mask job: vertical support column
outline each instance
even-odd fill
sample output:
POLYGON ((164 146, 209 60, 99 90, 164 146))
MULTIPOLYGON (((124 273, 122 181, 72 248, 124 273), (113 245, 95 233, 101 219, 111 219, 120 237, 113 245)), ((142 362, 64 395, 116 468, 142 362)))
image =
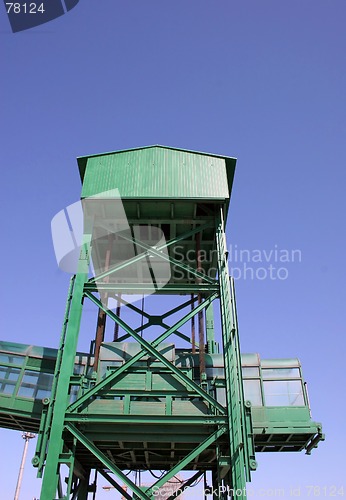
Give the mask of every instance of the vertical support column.
POLYGON ((227 250, 224 231, 224 227, 222 210, 220 207, 220 214, 217 221, 217 229, 216 236, 218 263, 222 333, 225 372, 226 394, 230 447, 230 458, 231 468, 230 472, 231 482, 231 488, 237 492, 237 498, 246 499, 246 481, 245 470, 248 465, 246 459, 248 442, 244 438, 245 431, 244 410, 244 405, 242 385, 242 378, 240 360, 239 341, 236 318, 234 316, 235 310, 232 306, 232 299, 230 287, 230 280, 228 272, 227 257, 227 250))
POLYGON ((83 288, 88 276, 91 240, 91 229, 83 237, 83 243, 79 260, 78 271, 75 280, 73 294, 71 302, 65 338, 61 342, 59 349, 61 353, 61 363, 56 368, 54 376, 57 382, 55 394, 49 404, 52 406, 52 417, 46 461, 42 484, 41 499, 52 500, 56 498, 58 488, 60 463, 59 456, 63 449, 63 441, 62 436, 64 428, 64 422, 66 409, 69 402, 69 398, 70 378, 73 372, 79 332, 82 312, 83 288))

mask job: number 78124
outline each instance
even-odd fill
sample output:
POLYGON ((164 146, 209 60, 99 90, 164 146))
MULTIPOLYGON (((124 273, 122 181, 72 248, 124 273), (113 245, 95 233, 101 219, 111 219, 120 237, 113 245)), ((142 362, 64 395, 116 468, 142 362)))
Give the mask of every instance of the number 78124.
POLYGON ((43 14, 45 12, 44 5, 43 3, 39 4, 35 3, 29 3, 23 2, 25 3, 6 3, 7 14, 8 13, 12 12, 12 14, 34 14, 39 13, 43 14))

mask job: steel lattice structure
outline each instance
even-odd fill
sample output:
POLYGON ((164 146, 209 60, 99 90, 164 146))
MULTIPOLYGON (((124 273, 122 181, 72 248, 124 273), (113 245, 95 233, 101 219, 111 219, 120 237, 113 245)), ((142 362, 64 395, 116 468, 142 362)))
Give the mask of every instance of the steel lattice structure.
MULTIPOLYGON (((289 370, 298 379, 286 381, 286 386, 294 388, 294 402, 266 408, 264 399, 254 408, 244 394, 244 387, 258 385, 264 392, 269 389, 259 358, 242 358, 240 352, 234 284, 229 274, 225 227, 236 160, 232 158, 156 146, 78 158, 83 183, 84 229, 76 273, 71 279, 59 348, 56 352, 43 354, 41 370, 51 373, 49 393, 38 409, 37 396, 32 396, 36 406, 24 407, 18 397, 30 366, 25 366, 14 389, 12 402, 0 395, 0 424, 14 428, 26 422, 26 429, 39 431, 34 464, 43 480, 41 500, 84 499, 96 488, 96 480, 90 479, 93 470, 102 476, 126 498, 152 499, 159 488, 181 471, 192 471, 184 486, 188 487, 206 472, 211 472, 213 487, 223 492, 218 498, 229 498, 235 490, 239 498, 246 499, 246 483, 256 468, 255 451, 310 451, 323 438, 320 425, 312 422, 300 372, 300 364, 273 365, 275 370, 289 370), (94 306, 97 326, 91 352, 83 355, 77 350, 83 310, 86 304, 94 306), (133 482, 126 473, 127 470, 161 470, 165 472, 153 485, 144 487, 133 482), (132 294, 143 296, 150 295, 154 310, 136 305, 127 299, 132 294), (114 206, 121 199, 127 223, 115 221, 114 206), (114 323, 112 341, 105 341, 106 321, 114 323), (243 380, 242 364, 252 368, 251 378, 243 380), (68 478, 64 485, 60 474, 64 465, 68 466, 68 478), (221 325, 214 328, 215 309, 221 325), (170 271, 169 281, 163 278, 167 265, 170 271), (96 273, 90 277, 91 258, 96 273)), ((21 352, 19 347, 5 345, 4 353, 21 352)), ((11 370, 16 356, 9 355, 6 369, 11 370)), ((36 356, 26 349, 27 364, 36 356)))

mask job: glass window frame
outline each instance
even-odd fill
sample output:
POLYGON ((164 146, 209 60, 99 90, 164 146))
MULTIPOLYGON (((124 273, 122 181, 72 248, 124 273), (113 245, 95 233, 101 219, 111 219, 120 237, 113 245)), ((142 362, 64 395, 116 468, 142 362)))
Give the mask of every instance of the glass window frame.
POLYGON ((1 377, 1 390, 0 395, 8 397, 15 397, 17 394, 18 388, 21 382, 22 376, 22 372, 21 368, 17 366, 7 365, 1 365, 0 368, 5 371, 4 377, 1 377), (13 392, 4 392, 3 389, 7 386, 13 387, 13 392), (14 379, 7 377, 6 379, 6 375, 12 373, 18 376, 14 379))
POLYGON ((300 366, 282 366, 275 365, 271 366, 261 367, 261 376, 263 395, 264 406, 268 408, 272 408, 276 407, 279 408, 283 408, 287 407, 294 408, 300 407, 300 408, 308 406, 305 387, 300 366), (266 401, 265 386, 265 382, 283 382, 298 381, 300 382, 301 392, 303 400, 303 405, 268 405, 266 401), (297 374, 293 376, 286 375, 281 377, 265 377, 266 370, 289 370, 297 370, 297 374))
POLYGON ((249 400, 254 407, 264 407, 264 400, 263 383, 263 379, 262 381, 260 366, 258 365, 255 365, 251 366, 242 366, 242 376, 243 386, 244 398, 245 402, 247 399, 245 396, 245 390, 244 381, 255 381, 255 380, 259 381, 261 403, 261 405, 256 405, 251 402, 251 400, 249 400), (256 375, 250 375, 248 376, 244 374, 244 369, 250 369, 254 370, 254 369, 258 370, 256 375))
POLYGON ((39 401, 46 397, 50 397, 51 395, 52 386, 54 378, 54 371, 40 371, 35 369, 26 368, 22 370, 22 375, 20 378, 20 382, 17 389, 16 394, 17 397, 27 400, 39 401), (47 376, 51 377, 51 385, 49 389, 45 388, 42 384, 34 384, 29 381, 25 381, 25 376, 32 374, 38 375, 37 381, 39 381, 40 376, 47 376), (33 386, 34 391, 32 396, 28 396, 20 393, 20 389, 23 388, 23 390, 32 388, 29 386, 33 386), (37 394, 41 391, 45 391, 47 393, 43 396, 37 397, 37 394))

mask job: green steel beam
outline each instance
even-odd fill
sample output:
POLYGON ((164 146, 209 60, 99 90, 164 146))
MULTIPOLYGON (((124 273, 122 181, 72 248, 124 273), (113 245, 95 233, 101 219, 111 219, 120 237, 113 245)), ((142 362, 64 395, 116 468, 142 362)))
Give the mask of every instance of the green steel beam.
MULTIPOLYGON (((57 358, 55 366, 55 371, 52 386, 51 395, 51 399, 55 399, 61 366, 63 353, 62 345, 63 347, 65 345, 68 323, 71 309, 73 294, 75 286, 76 276, 72 276, 70 280, 62 328, 60 342, 60 348, 57 353, 57 358)), ((35 457, 38 457, 38 476, 41 477, 43 472, 43 467, 46 457, 46 453, 50 432, 54 408, 54 404, 51 404, 50 401, 44 401, 48 407, 42 413, 42 418, 45 424, 41 423, 42 429, 40 427, 40 439, 38 439, 36 448, 35 457)))
MULTIPOLYGON (((184 482, 182 486, 183 489, 187 488, 201 476, 204 474, 204 471, 198 471, 198 472, 185 481, 184 482)), ((166 499, 167 500, 176 500, 177 496, 174 492, 171 496, 166 499)))
POLYGON ((246 479, 247 483, 251 481, 251 471, 256 470, 257 466, 257 463, 255 459, 255 452, 253 431, 253 427, 251 409, 251 403, 248 401, 246 401, 245 406, 245 428, 246 436, 245 447, 247 450, 247 459, 248 463, 245 469, 246 479))
MULTIPOLYGON (((168 396, 176 396, 177 398, 182 397, 191 399, 196 397, 195 392, 190 390, 176 390, 173 388, 165 390, 150 390, 150 395, 147 389, 125 389, 116 387, 109 390, 111 391, 107 393, 107 395, 116 396, 123 396, 127 395, 143 397, 148 397, 149 395, 157 398, 160 397, 164 398, 168 396)), ((137 373, 141 373, 141 377, 149 373, 148 369, 144 366, 138 367, 137 373)), ((119 367, 108 367, 109 371, 116 371, 119 367)), ((166 374, 168 373, 168 370, 164 370, 161 366, 160 368, 160 372, 166 374)), ((185 369, 190 371, 190 368, 185 369)))
MULTIPOLYGON (((248 466, 244 456, 244 449, 247 445, 243 438, 245 422, 243 419, 243 412, 244 404, 241 385, 242 381, 241 366, 239 362, 239 344, 238 333, 235 320, 230 287, 227 259, 227 250, 224 230, 222 209, 220 209, 220 215, 217 222, 216 238, 218 259, 218 269, 220 289, 220 301, 225 374, 227 412, 229 421, 228 428, 228 432, 230 443, 230 453, 232 465, 230 472, 232 480, 232 488, 236 490, 246 492, 245 468, 248 466)), ((246 499, 246 493, 239 498, 246 499)))
POLYGON ((128 500, 133 500, 132 497, 108 474, 103 470, 102 469, 98 469, 98 472, 124 497, 128 500))
POLYGON ((42 411, 39 432, 38 431, 37 441, 35 455, 32 461, 33 465, 38 468, 38 477, 42 477, 43 464, 44 464, 46 448, 47 444, 46 445, 47 437, 47 430, 46 424, 47 420, 48 406, 44 404, 42 411))
POLYGON ((59 472, 58 468, 59 460, 59 456, 62 451, 63 445, 62 433, 63 433, 65 413, 69 395, 70 378, 73 372, 82 311, 83 288, 85 282, 88 278, 89 261, 91 237, 91 233, 85 233, 83 239, 83 244, 78 266, 78 273, 75 278, 73 294, 69 308, 69 315, 66 324, 66 333, 60 348, 62 352, 61 361, 61 366, 57 365, 54 376, 57 380, 56 393, 50 403, 52 407, 52 418, 49 433, 49 441, 46 461, 42 484, 41 497, 48 500, 54 499, 56 495, 59 478, 59 472))
MULTIPOLYGON (((117 293, 121 293, 148 294, 152 294, 153 286, 149 284, 123 283, 114 283, 116 284, 99 282, 86 282, 84 289, 87 292, 104 291, 109 292, 114 291, 117 293)), ((201 283, 191 284, 170 284, 170 283, 155 291, 155 294, 162 295, 176 294, 177 295, 183 294, 190 295, 191 293, 207 295, 211 293, 217 292, 219 288, 218 284, 205 284, 201 283)))
POLYGON ((245 477, 246 481, 251 481, 250 472, 252 468, 252 464, 255 462, 254 457, 254 451, 250 441, 249 441, 247 432, 250 425, 252 430, 251 414, 250 410, 250 417, 247 416, 248 412, 246 412, 246 404, 244 394, 244 387, 242 377, 240 347, 238 329, 238 320, 236 303, 235 286, 233 277, 230 277, 230 291, 232 315, 234 323, 234 335, 236 343, 236 364, 238 368, 238 386, 240 401, 240 409, 242 425, 242 440, 244 444, 243 450, 245 463, 245 477))
MULTIPOLYGON (((205 431, 197 434, 193 434, 194 430, 192 424, 189 427, 189 432, 183 432, 179 426, 179 434, 176 427, 170 433, 169 428, 166 427, 166 433, 158 434, 155 426, 155 443, 162 443, 165 445, 172 442, 179 446, 179 452, 182 450, 189 450, 194 444, 198 444, 210 434, 210 432, 207 428, 201 429, 205 431), (190 445, 189 447, 186 443, 190 445)), ((95 430, 89 431, 86 433, 88 438, 92 441, 115 442, 127 442, 125 441, 140 442, 149 441, 153 439, 153 429, 148 429, 148 431, 142 430, 139 428, 136 432, 132 432, 121 430, 117 432, 104 430, 104 432, 99 432, 95 430)), ((162 421, 160 425, 166 425, 162 421)), ((178 425, 182 426, 180 421, 178 425)), ((227 424, 226 420, 223 425, 227 424)), ((106 422, 102 422, 103 425, 106 422)))
POLYGON ((103 415, 91 412, 89 413, 66 413, 65 422, 82 422, 86 417, 89 423, 112 423, 116 424, 119 423, 140 424, 140 423, 148 425, 162 424, 173 425, 177 424, 194 425, 202 425, 206 426, 211 425, 222 425, 227 423, 227 418, 213 415, 189 416, 174 416, 164 415, 160 416, 152 415, 125 415, 103 414, 103 415))

